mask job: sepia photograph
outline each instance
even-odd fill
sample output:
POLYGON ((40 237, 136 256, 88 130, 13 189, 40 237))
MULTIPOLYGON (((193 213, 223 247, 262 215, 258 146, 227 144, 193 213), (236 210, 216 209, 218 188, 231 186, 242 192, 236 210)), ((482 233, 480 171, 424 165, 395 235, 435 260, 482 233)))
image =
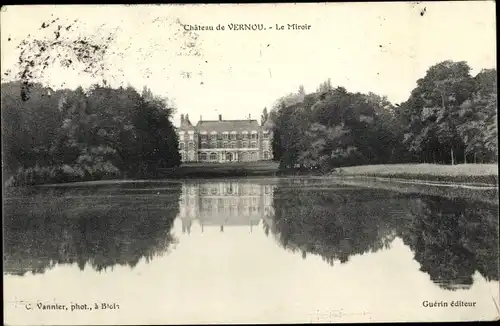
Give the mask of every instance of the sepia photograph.
POLYGON ((148 325, 500 321, 496 12, 495 1, 400 2, 98 5, 10 5, 1 7, 1 119, 4 325, 148 325))

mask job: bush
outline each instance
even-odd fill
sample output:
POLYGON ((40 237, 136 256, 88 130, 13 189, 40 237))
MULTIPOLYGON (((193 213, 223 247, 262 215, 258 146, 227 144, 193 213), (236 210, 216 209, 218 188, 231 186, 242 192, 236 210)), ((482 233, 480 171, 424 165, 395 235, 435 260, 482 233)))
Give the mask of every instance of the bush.
POLYGON ((5 186, 9 187, 30 186, 51 183, 57 183, 72 182, 96 180, 118 177, 120 175, 120 171, 115 167, 109 163, 102 163, 91 166, 67 165, 51 167, 41 167, 37 166, 28 168, 21 168, 12 176, 7 181, 5 186))

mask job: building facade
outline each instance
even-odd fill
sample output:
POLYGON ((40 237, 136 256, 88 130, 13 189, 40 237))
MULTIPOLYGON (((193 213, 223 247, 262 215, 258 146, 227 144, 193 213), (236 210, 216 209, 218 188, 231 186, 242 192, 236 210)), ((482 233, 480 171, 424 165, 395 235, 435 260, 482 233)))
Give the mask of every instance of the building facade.
POLYGON ((221 163, 230 162, 244 162, 272 160, 272 124, 270 120, 261 125, 257 121, 249 118, 244 120, 223 120, 220 114, 218 120, 200 120, 195 127, 190 122, 188 114, 181 114, 181 122, 180 126, 177 130, 179 141, 179 148, 182 162, 217 162, 221 163))

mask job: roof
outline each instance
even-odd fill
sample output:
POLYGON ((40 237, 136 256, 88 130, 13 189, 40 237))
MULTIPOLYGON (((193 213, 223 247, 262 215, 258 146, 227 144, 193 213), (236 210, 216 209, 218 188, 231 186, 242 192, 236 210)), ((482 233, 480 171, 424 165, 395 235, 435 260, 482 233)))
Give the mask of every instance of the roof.
POLYGON ((189 118, 187 118, 182 121, 180 126, 179 129, 182 130, 192 130, 196 129, 194 127, 189 120, 189 118))
POLYGON ((252 120, 246 119, 244 120, 223 120, 203 121, 199 121, 195 128, 199 131, 204 131, 209 132, 213 131, 220 132, 228 131, 229 132, 233 131, 240 132, 246 131, 250 132, 253 130, 257 131, 261 129, 257 120, 252 120))

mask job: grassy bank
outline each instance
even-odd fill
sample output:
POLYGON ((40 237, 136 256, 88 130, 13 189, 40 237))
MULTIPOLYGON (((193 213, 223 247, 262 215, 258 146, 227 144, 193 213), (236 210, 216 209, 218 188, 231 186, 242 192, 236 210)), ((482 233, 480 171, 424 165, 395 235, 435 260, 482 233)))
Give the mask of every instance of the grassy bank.
POLYGON ((332 175, 341 176, 359 176, 422 180, 431 181, 471 183, 479 183, 498 184, 498 164, 467 164, 449 165, 427 164, 395 164, 393 165, 373 165, 348 167, 335 169, 332 175))

